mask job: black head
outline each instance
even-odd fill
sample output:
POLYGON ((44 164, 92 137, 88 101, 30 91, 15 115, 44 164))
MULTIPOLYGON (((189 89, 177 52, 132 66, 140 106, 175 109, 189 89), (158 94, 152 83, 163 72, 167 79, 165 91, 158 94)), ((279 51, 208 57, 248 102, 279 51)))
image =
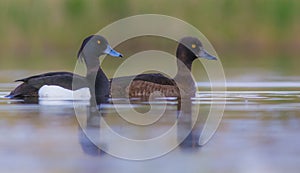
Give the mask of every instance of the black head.
POLYGON ((198 38, 192 37, 185 37, 181 39, 177 49, 176 55, 179 60, 180 58, 183 62, 188 63, 190 63, 197 58, 204 58, 210 60, 217 60, 217 58, 216 57, 211 55, 204 49, 202 44, 198 38))
POLYGON ((123 57, 122 54, 119 53, 111 48, 111 47, 108 43, 108 42, 103 36, 97 35, 92 35, 86 38, 85 38, 78 52, 77 57, 81 59, 92 58, 97 58, 102 55, 107 54, 111 56, 118 57, 123 57))

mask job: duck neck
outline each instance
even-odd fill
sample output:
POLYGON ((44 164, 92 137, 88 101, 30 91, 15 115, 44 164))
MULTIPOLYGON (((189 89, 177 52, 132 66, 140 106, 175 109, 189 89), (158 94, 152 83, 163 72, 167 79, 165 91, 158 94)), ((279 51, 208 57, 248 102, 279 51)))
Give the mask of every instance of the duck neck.
POLYGON ((90 86, 90 90, 92 98, 92 99, 96 99, 97 103, 100 103, 107 99, 109 94, 109 81, 105 74, 99 65, 100 63, 98 58, 93 58, 93 61, 86 61, 87 70, 87 74, 86 77, 90 86))
POLYGON ((190 81, 194 81, 193 80, 191 72, 191 67, 192 63, 187 63, 183 62, 179 59, 177 59, 177 73, 175 77, 175 79, 178 79, 178 82, 186 83, 190 83, 190 81))
POLYGON ((194 79, 193 79, 191 71, 192 62, 185 62, 180 59, 177 59, 177 73, 174 79, 178 86, 181 90, 182 93, 180 94, 184 94, 186 96, 192 96, 195 94, 196 90, 194 79))

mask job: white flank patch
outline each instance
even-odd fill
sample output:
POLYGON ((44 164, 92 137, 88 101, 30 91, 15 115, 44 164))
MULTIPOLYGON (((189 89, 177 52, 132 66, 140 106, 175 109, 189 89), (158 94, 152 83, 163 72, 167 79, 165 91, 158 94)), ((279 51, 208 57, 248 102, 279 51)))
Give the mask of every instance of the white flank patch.
POLYGON ((44 99, 49 99, 53 100, 57 99, 64 100, 89 100, 91 97, 90 93, 89 88, 82 88, 74 91, 66 89, 62 87, 53 85, 44 85, 46 86, 41 87, 38 93, 39 94, 39 98, 44 99))

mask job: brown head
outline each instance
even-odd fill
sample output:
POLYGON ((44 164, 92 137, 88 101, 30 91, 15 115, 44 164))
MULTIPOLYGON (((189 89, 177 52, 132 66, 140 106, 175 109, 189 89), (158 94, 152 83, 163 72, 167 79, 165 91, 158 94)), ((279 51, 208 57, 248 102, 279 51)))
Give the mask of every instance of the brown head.
POLYGON ((204 58, 210 60, 217 60, 217 58, 215 56, 211 55, 204 49, 202 44, 198 38, 194 37, 185 37, 181 39, 177 48, 176 57, 179 59, 190 69, 193 61, 198 58, 204 58))

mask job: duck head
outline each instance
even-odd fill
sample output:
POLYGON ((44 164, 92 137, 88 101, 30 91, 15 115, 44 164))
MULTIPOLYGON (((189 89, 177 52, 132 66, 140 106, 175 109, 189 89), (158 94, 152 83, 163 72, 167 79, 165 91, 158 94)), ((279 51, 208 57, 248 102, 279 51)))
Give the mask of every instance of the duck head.
POLYGON ((84 60, 87 64, 87 61, 93 61, 92 59, 98 59, 99 56, 107 54, 114 57, 123 57, 122 54, 112 49, 108 42, 103 36, 97 35, 92 35, 86 38, 85 38, 78 52, 77 56, 80 60, 84 60))
POLYGON ((176 54, 177 58, 181 60, 184 64, 189 65, 191 65, 194 60, 198 58, 204 58, 210 60, 217 60, 217 58, 215 56, 211 55, 204 49, 202 44, 198 38, 192 37, 185 37, 181 39, 178 46, 176 54))

